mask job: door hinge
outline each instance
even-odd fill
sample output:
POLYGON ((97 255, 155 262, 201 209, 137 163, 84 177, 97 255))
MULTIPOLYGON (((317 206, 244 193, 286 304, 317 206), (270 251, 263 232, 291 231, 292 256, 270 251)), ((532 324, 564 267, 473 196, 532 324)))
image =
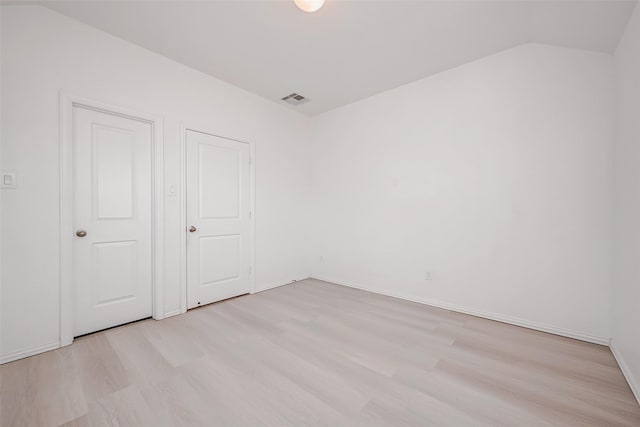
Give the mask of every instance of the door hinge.
POLYGON ((250 218, 248 219, 252 219, 252 211, 249 211, 248 217, 250 218))
POLYGON ((249 164, 250 166, 252 163, 252 159, 251 155, 248 156, 249 164))
POLYGON ((249 266, 249 275, 252 275, 252 266, 249 266))

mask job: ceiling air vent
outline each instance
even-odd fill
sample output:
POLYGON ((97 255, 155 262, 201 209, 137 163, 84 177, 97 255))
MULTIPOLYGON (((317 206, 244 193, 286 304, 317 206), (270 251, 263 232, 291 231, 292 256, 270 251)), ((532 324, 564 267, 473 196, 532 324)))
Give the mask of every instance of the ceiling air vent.
POLYGON ((296 93, 293 93, 289 95, 282 98, 282 100, 292 105, 296 106, 311 100, 301 95, 296 93))

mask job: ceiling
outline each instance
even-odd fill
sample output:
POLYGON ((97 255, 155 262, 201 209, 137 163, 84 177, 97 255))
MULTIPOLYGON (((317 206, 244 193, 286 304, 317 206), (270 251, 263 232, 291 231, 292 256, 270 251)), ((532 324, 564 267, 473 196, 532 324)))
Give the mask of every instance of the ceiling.
POLYGON ((297 9, 291 0, 237 1, 45 1, 45 6, 259 95, 309 115, 314 115, 526 42, 537 42, 602 52, 613 52, 635 5, 636 1, 525 1, 517 0, 485 1, 479 0, 401 1, 329 0, 319 12, 308 14, 297 9), (304 95, 312 101, 296 106, 290 106, 279 99, 293 92, 304 95))

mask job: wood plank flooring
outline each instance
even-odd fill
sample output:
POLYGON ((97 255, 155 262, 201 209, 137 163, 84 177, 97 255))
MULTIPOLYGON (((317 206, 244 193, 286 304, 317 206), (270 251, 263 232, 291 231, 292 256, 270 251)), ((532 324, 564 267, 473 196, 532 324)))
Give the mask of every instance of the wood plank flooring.
POLYGON ((389 426, 640 426, 640 409, 608 348, 310 279, 279 288, 210 305, 161 321, 146 320, 77 339, 73 345, 1 366, 1 425, 7 426, 389 426))

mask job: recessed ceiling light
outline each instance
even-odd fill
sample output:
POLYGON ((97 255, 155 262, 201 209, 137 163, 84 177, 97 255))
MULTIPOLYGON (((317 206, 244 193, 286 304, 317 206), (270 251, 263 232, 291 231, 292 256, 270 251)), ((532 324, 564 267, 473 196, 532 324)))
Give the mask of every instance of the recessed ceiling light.
POLYGON ((325 1, 326 0, 294 0, 294 2, 298 8, 306 12, 314 12, 318 10, 324 5, 325 1))

